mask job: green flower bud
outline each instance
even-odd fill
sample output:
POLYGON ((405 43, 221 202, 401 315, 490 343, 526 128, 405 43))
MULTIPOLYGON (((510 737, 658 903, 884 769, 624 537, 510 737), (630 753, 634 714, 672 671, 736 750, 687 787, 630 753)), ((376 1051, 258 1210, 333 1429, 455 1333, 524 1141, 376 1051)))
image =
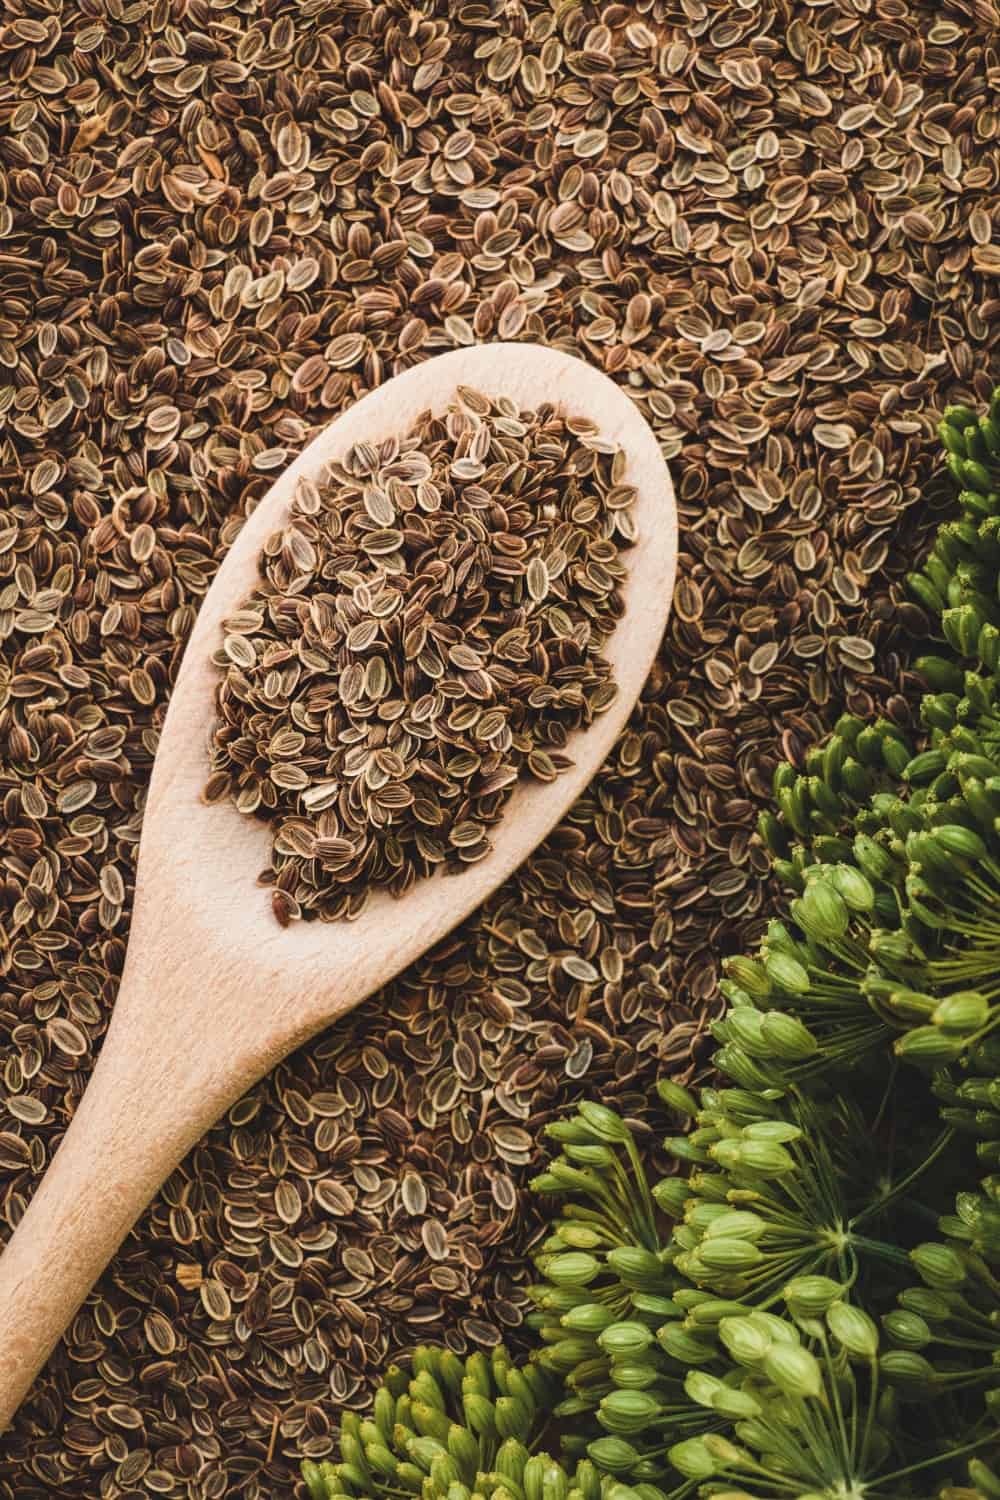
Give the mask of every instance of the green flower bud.
POLYGON ((405 1442, 405 1450, 410 1460, 426 1473, 430 1473, 432 1463, 440 1455, 448 1456, 445 1446, 435 1438, 423 1436, 412 1436, 405 1442))
POLYGON ((791 787, 782 788, 777 794, 776 800, 780 812, 795 833, 800 837, 805 837, 809 827, 809 813, 805 779, 799 777, 791 787))
POLYGON ((856 743, 859 733, 865 726, 865 721, 856 715, 849 713, 844 713, 838 719, 832 731, 834 735, 844 740, 848 746, 852 746, 856 743))
POLYGON ((812 844, 812 852, 820 864, 836 864, 852 858, 852 845, 849 839, 837 835, 825 834, 819 834, 814 837, 812 844))
POLYGON ((859 733, 855 747, 856 754, 863 764, 874 767, 880 764, 881 756, 882 736, 874 725, 868 724, 859 733))
POLYGON ((594 1337, 615 1321, 613 1312, 603 1304, 595 1303, 582 1303, 567 1311, 560 1319, 561 1326, 571 1332, 594 1335, 594 1337))
POLYGON ((585 1286, 597 1276, 601 1269, 600 1263, 593 1255, 577 1251, 571 1251, 564 1254, 545 1258, 543 1268, 545 1276, 558 1286, 585 1286))
POLYGON ((361 1443, 365 1450, 372 1444, 380 1443, 382 1439, 376 1424, 369 1418, 361 1420, 358 1435, 361 1443))
POLYGON ((984 495, 989 495, 991 488, 991 481, 989 471, 984 464, 974 459, 966 459, 961 466, 962 477, 967 487, 984 495))
POLYGON ((681 1309, 677 1303, 671 1299, 644 1292, 633 1292, 630 1298, 633 1309, 644 1316, 647 1316, 661 1323, 668 1319, 681 1316, 681 1309))
POLYGON ((934 1368, 924 1356, 909 1350, 896 1349, 888 1351, 882 1355, 878 1365, 886 1379, 895 1384, 924 1387, 934 1384, 937 1378, 934 1368))
POLYGON ((899 777, 902 773, 911 758, 911 752, 908 746, 899 739, 886 737, 882 743, 882 757, 885 767, 893 777, 899 777))
POLYGON ((780 791, 793 786, 798 778, 798 774, 794 766, 787 762, 781 762, 776 767, 773 774, 772 786, 775 797, 780 791))
POLYGON ((588 1396, 571 1396, 556 1404, 551 1414, 557 1419, 574 1418, 583 1414, 589 1415, 593 1408, 593 1399, 588 1396))
POLYGON ((839 1300, 829 1308, 826 1315, 827 1324, 834 1337, 848 1354, 860 1359, 872 1359, 877 1355, 879 1339, 877 1326, 868 1314, 861 1309, 839 1300))
POLYGON ((689 1179, 692 1193, 703 1199, 725 1204, 729 1202, 729 1194, 733 1186, 725 1174, 712 1172, 699 1168, 694 1171, 689 1179))
POLYGON ((831 879, 839 895, 851 910, 861 912, 870 912, 873 908, 875 894, 871 883, 861 871, 846 864, 838 864, 833 868, 831 879))
POLYGON ((515 1439, 511 1438, 504 1441, 498 1449, 494 1463, 495 1470, 510 1487, 522 1487, 524 1469, 530 1456, 527 1446, 515 1439))
MULTIPOLYGON (((723 1207, 721 1212, 705 1230, 706 1237, 720 1237, 756 1241, 766 1232, 767 1224, 759 1215, 748 1211, 730 1210, 723 1207)), ((711 1205, 717 1208, 722 1205, 711 1205)))
POLYGON ((522 1479, 522 1484, 525 1500, 542 1500, 546 1465, 550 1461, 546 1455, 534 1455, 525 1462, 522 1479))
POLYGON ((668 1079, 663 1078, 658 1081, 656 1087, 661 1102, 668 1108, 691 1118, 695 1117, 698 1112, 698 1104, 693 1094, 688 1090, 668 1079))
POLYGON ((417 1432, 422 1436, 432 1437, 445 1442, 451 1424, 446 1414, 439 1408, 424 1401, 414 1400, 412 1408, 412 1422, 417 1432))
POLYGON ((764 1356, 763 1369, 768 1378, 785 1394, 802 1399, 819 1397, 822 1389, 822 1376, 819 1364, 815 1357, 802 1347, 789 1344, 773 1344, 764 1356))
POLYGON ((577 1118, 559 1120, 551 1122, 544 1127, 544 1135, 562 1144, 569 1142, 580 1144, 585 1144, 593 1139, 592 1135, 581 1119, 577 1118))
POLYGON ((968 1468, 969 1478, 985 1500, 1000 1500, 1000 1477, 980 1459, 974 1458, 969 1461, 968 1468))
POLYGON ((754 1245, 747 1240, 736 1238, 727 1239, 721 1238, 705 1238, 699 1248, 699 1255, 704 1265, 713 1271, 739 1272, 751 1269, 760 1263, 764 1258, 762 1252, 754 1245))
POLYGON ((772 1341, 768 1333, 758 1324, 753 1322, 747 1317, 733 1317, 724 1319, 719 1323, 719 1335, 723 1343, 735 1361, 739 1364, 749 1366, 758 1365, 764 1360, 772 1345, 772 1341))
POLYGON ((846 933, 849 923, 849 911, 842 897, 829 881, 815 880, 808 884, 801 900, 793 905, 793 915, 809 936, 821 943, 837 941, 846 933))
POLYGON ((751 1394, 723 1383, 713 1404, 714 1412, 728 1420, 741 1422, 759 1417, 763 1409, 758 1401, 751 1394))
POLYGON ((932 1337, 929 1325, 920 1315, 902 1308, 897 1308, 884 1316, 882 1321, 886 1332, 895 1347, 911 1351, 918 1351, 926 1346, 932 1337))
POLYGON ((318 1465, 308 1459, 301 1464, 301 1476, 309 1492, 309 1500, 328 1500, 328 1491, 321 1472, 318 1465))
POLYGON ((395 1419, 396 1401, 392 1393, 386 1386, 381 1386, 377 1392, 374 1400, 373 1413, 374 1421, 383 1442, 389 1444, 395 1419))
POLYGON ((893 1049, 897 1056, 922 1066, 942 1066, 959 1058, 964 1050, 964 1041, 959 1037, 949 1036, 935 1025, 916 1028, 905 1033, 894 1042, 893 1049))
POLYGON ((780 822, 770 811, 764 811, 759 816, 757 826, 758 835, 765 846, 772 855, 786 856, 788 849, 788 839, 780 822))
POLYGON ((342 1430, 340 1440, 341 1453, 345 1465, 362 1475, 366 1484, 368 1479, 368 1468, 363 1447, 359 1439, 355 1436, 342 1430))
POLYGON ((659 1207, 672 1218, 682 1218, 685 1210, 685 1205, 691 1195, 691 1190, 687 1179, 675 1176, 663 1179, 652 1188, 653 1196, 659 1207))
POLYGON ((720 1379, 705 1372, 695 1370, 688 1373, 684 1381, 684 1389, 689 1398, 697 1404, 710 1409, 714 1406, 714 1402, 717 1394, 723 1387, 723 1383, 720 1379))
POLYGON ((637 1246, 621 1246, 609 1252, 607 1256, 607 1264, 626 1285, 642 1289, 642 1283, 662 1281, 664 1274, 664 1267, 654 1253, 637 1246))
POLYGON ((654 1341, 654 1333, 645 1325, 638 1322, 625 1321, 613 1323, 603 1331, 597 1339, 597 1343, 606 1354, 613 1359, 632 1357, 644 1353, 654 1341))
POLYGON ((948 659, 932 655, 918 657, 913 664, 914 670, 922 676, 931 692, 947 692, 960 693, 964 686, 962 671, 955 663, 948 659))
POLYGON ((821 1275, 807 1274, 789 1281, 784 1288, 785 1301, 793 1316, 812 1318, 822 1315, 843 1295, 845 1288, 833 1279, 821 1275))
POLYGON ((585 1458, 578 1464, 576 1474, 576 1483, 580 1492, 580 1500, 601 1500, 601 1476, 594 1463, 585 1458))
POLYGON ((943 1322, 949 1319, 952 1311, 951 1302, 943 1293, 933 1291, 926 1287, 907 1287, 899 1294, 898 1299, 901 1307, 918 1314, 929 1322, 943 1322))
POLYGON ((967 1279, 966 1267, 960 1255, 948 1245, 937 1243, 924 1243, 910 1252, 910 1258, 925 1284, 933 1289, 946 1292, 957 1290, 967 1279))
POLYGON ((991 1008, 985 996, 975 992, 964 992, 950 995, 939 1003, 932 1016, 933 1024, 947 1031, 967 1036, 985 1026, 990 1018, 991 1008))
POLYGON ((710 1362, 715 1356, 717 1352, 713 1342, 709 1339, 697 1336, 679 1323, 668 1323, 657 1332, 657 1340, 668 1356, 681 1364, 698 1367, 710 1362))
POLYGON ((794 1323, 781 1316, 758 1309, 755 1309, 747 1315, 752 1323, 766 1332, 773 1342, 799 1346, 801 1342, 800 1334, 794 1323))
POLYGON ((741 1086, 750 1089, 767 1089, 773 1084, 773 1078, 768 1071, 750 1058, 744 1050, 734 1045, 727 1045, 716 1052, 713 1061, 717 1070, 741 1086))
POLYGON ((902 1019, 909 1021, 924 1019, 932 1015, 938 1003, 935 997, 908 989, 894 989, 888 996, 887 1002, 890 1009, 902 1019))
POLYGON ((421 1494, 425 1478, 423 1470, 413 1463, 405 1462, 398 1465, 394 1479, 394 1485, 414 1494, 421 1494))
POLYGON ((918 753, 913 757, 902 774, 902 780, 917 785, 931 780, 946 768, 946 757, 941 751, 934 749, 918 753))
MULTIPOLYGON (((587 1169, 572 1166, 565 1158, 559 1158, 552 1163, 547 1176, 556 1183, 557 1189, 563 1192, 570 1191, 586 1195, 590 1193, 598 1183, 594 1173, 587 1169)), ((544 1185, 538 1190, 545 1191, 544 1185)))
POLYGON ((947 824, 934 828, 934 839, 950 855, 975 861, 980 861, 986 857, 987 851, 985 843, 975 831, 960 824, 947 824))
POLYGON ((611 1375, 616 1387, 625 1390, 644 1391, 661 1379, 662 1371, 657 1365, 638 1360, 617 1361, 613 1365, 611 1375))
POLYGON ((710 1155, 725 1171, 744 1172, 767 1179, 796 1170, 795 1159, 779 1144, 746 1140, 741 1142, 722 1141, 711 1148, 710 1155))
POLYGON ((566 1221, 559 1223, 556 1233, 561 1244, 570 1250, 583 1250, 588 1251, 601 1248, 604 1242, 604 1236, 596 1231, 589 1225, 566 1221))
POLYGON ((770 993, 771 985, 767 974, 755 960, 742 956, 734 956, 724 961, 723 966, 725 972, 751 997, 764 998, 770 993))
POLYGON ((852 756, 846 759, 841 770, 841 781, 846 792, 855 802, 860 803, 867 801, 870 793, 872 777, 871 771, 852 756))
POLYGON ((457 1398, 461 1396, 462 1388, 466 1370, 466 1363, 452 1351, 447 1349, 441 1352, 438 1374, 439 1382, 443 1388, 457 1398))
POLYGON ((467 1389, 477 1393, 487 1398, 491 1398, 494 1390, 490 1364, 485 1354, 481 1351, 475 1351, 465 1362, 461 1392, 464 1398, 467 1389))
POLYGON ((525 1442, 530 1435, 533 1412, 517 1397, 508 1395, 498 1397, 495 1403, 495 1425, 501 1439, 514 1438, 525 1442))
POLYGON ((440 1373, 441 1359, 444 1351, 438 1347, 430 1346, 419 1346, 414 1352, 412 1359, 413 1379, 423 1374, 428 1376, 436 1382, 440 1373))
POLYGON ((845 810, 840 797, 818 776, 813 775, 806 778, 806 786, 809 800, 818 812, 833 822, 837 822, 845 810))
POLYGON ((436 1456, 431 1463, 430 1474, 430 1482, 435 1494, 439 1495, 446 1492, 451 1483, 460 1483, 458 1468, 451 1456, 446 1452, 436 1456))
POLYGON ((664 1141, 665 1148, 677 1161, 704 1164, 709 1160, 707 1153, 700 1139, 696 1140, 689 1137, 667 1137, 664 1141))
POLYGON ((612 1433, 622 1435, 641 1434, 660 1413, 660 1402, 643 1390, 619 1390, 611 1392, 601 1400, 598 1410, 599 1421, 612 1433))
POLYGON ((595 1350, 593 1341, 583 1337, 570 1337, 553 1342, 543 1351, 541 1358, 546 1369, 554 1371, 564 1376, 569 1374, 575 1367, 594 1357, 595 1350))
MULTIPOLYGON (((992 439, 996 429, 988 418, 984 417, 978 421, 974 420, 968 423, 963 431, 967 455, 988 466, 992 451, 987 441, 987 435, 992 439)), ((963 529, 963 523, 951 523, 955 533, 960 533, 963 529)), ((974 528, 969 525, 968 529, 975 532, 974 528)), ((958 540, 965 540, 960 535, 958 540)))
POLYGON ((854 839, 854 856, 860 869, 870 880, 881 881, 891 880, 896 872, 896 864, 890 855, 873 838, 860 832, 854 839))
POLYGON ((468 1425, 476 1436, 489 1436, 495 1432, 495 1416, 493 1403, 474 1391, 466 1394, 464 1398, 464 1414, 468 1425))
POLYGON ((761 1039, 769 1048, 774 1057, 788 1061, 799 1061, 813 1056, 818 1049, 818 1042, 813 1033, 796 1017, 775 1011, 765 1014, 761 1027, 761 1039))
POLYGON ((599 1469, 611 1474, 629 1474, 639 1459, 640 1455, 634 1446, 618 1435, 599 1438, 587 1445, 587 1455, 599 1469))
POLYGON ((716 1023, 714 1030, 716 1035, 727 1042, 734 1042, 745 1050, 752 1056, 760 1055, 764 1049, 762 1038, 763 1014, 749 1004, 737 1004, 732 1006, 722 1022, 716 1023))
POLYGON ((768 978, 783 991, 788 994, 799 995, 808 993, 811 986, 808 972, 801 962, 786 952, 769 951, 765 963, 768 978))
MULTIPOLYGON (((687 1308, 687 1324, 699 1328, 717 1328, 723 1318, 738 1317, 744 1316, 746 1310, 743 1303, 714 1296, 710 1293, 702 1292, 694 1292, 687 1308)), ((681 1300, 682 1293, 678 1290, 677 1299, 681 1300)))
POLYGON ((957 429, 965 424, 956 422, 954 425, 947 420, 943 420, 938 423, 938 434, 942 445, 948 453, 956 454, 963 460, 966 455, 966 445, 962 432, 957 429))
POLYGON ((675 1469, 686 1479, 701 1481, 710 1478, 718 1469, 715 1461, 702 1438, 691 1438, 672 1446, 668 1451, 668 1459, 675 1469))
POLYGON ((567 1500, 569 1492, 569 1483, 567 1475, 560 1464, 552 1460, 547 1460, 543 1471, 542 1488, 542 1500, 567 1500))
POLYGON ((946 466, 948 470, 959 485, 963 485, 964 481, 962 472, 964 461, 960 455, 948 452, 946 456, 946 466))
POLYGON ((720 1433, 709 1433, 703 1439, 706 1448, 721 1466, 727 1467, 747 1461, 751 1457, 746 1451, 739 1448, 720 1433))
POLYGON ((579 1107, 579 1112, 589 1129, 602 1141, 613 1144, 624 1144, 629 1138, 630 1134, 628 1128, 617 1114, 605 1106, 593 1101, 584 1101, 579 1107))
POLYGON ((601 1169, 612 1168, 616 1159, 614 1152, 607 1146, 595 1144, 581 1145, 567 1143, 563 1149, 567 1158, 577 1166, 601 1169))

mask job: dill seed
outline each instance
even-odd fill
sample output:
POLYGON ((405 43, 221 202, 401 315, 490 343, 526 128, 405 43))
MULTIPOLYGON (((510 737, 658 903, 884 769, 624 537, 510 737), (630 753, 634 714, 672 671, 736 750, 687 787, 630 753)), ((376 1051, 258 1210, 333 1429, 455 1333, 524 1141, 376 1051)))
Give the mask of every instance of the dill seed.
POLYGON ((272 837, 271 865, 263 874, 277 919, 355 917, 378 886, 398 897, 438 868, 452 874, 489 853, 489 836, 520 773, 549 782, 569 765, 569 736, 609 706, 615 690, 602 649, 623 611, 624 552, 634 540, 630 489, 617 482, 620 458, 583 419, 569 419, 549 404, 525 413, 508 400, 462 389, 447 413, 422 416, 407 436, 355 447, 316 484, 300 487, 285 527, 269 539, 260 555, 260 583, 225 626, 223 643, 212 659, 221 673, 206 795, 268 822, 272 837))

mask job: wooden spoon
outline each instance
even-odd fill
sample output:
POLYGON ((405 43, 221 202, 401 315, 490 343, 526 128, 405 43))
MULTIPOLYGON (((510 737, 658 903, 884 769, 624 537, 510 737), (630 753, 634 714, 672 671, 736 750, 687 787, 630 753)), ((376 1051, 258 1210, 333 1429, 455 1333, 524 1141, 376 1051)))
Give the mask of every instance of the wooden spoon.
POLYGON ((45 1177, 0 1259, 0 1432, 4 1429, 61 1334, 138 1216, 187 1151, 243 1092, 288 1053, 391 979, 474 910, 544 839, 604 761, 635 703, 654 658, 669 610, 675 570, 677 526, 672 484, 656 440, 636 406, 609 378, 571 356, 534 345, 508 342, 444 353, 392 379, 328 426, 283 473, 245 524, 201 606, 169 705, 147 798, 127 961, 113 1016, 91 1081, 45 1177), (548 400, 591 419, 629 455, 625 482, 637 487, 638 542, 628 553, 627 610, 607 648, 619 690, 612 707, 569 744, 575 765, 550 784, 519 782, 492 837, 492 852, 459 876, 425 879, 398 901, 379 891, 355 922, 278 924, 256 876, 268 862, 268 829, 227 804, 207 806, 201 800, 218 675, 209 658, 221 640, 220 622, 253 590, 262 543, 283 523, 297 478, 314 475, 358 441, 404 433, 424 410, 443 411, 460 384, 509 397, 530 411, 548 400))

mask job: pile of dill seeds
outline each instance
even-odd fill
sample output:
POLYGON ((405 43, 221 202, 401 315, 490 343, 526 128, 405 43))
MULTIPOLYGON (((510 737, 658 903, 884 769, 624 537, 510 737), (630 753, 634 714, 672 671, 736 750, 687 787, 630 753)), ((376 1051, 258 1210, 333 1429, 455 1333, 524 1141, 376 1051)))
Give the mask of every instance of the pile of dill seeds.
POLYGON ((543 1129, 584 1092, 640 1117, 657 1073, 687 1082, 703 1073, 722 957, 753 948, 773 899, 753 829, 778 758, 796 761, 845 708, 904 724, 918 689, 905 664, 928 624, 902 582, 932 532, 937 415, 950 401, 984 402, 1000 374, 1000 113, 996 98, 998 14, 991 0, 857 0, 853 4, 487 0, 406 8, 391 0, 7 0, 0 30, 0 1225, 9 1234, 57 1148, 99 1052, 125 960, 145 799, 167 700, 202 597, 246 516, 313 434, 375 386, 433 354, 493 338, 536 341, 578 355, 613 377, 651 424, 675 476, 681 535, 674 613, 641 701, 594 781, 541 848, 449 939, 255 1086, 170 1177, 73 1323, 0 1446, 1 1500, 272 1500, 293 1492, 297 1456, 327 1457, 339 1408, 364 1405, 390 1354, 424 1340, 465 1350, 518 1339, 535 1222, 523 1186, 545 1157, 543 1129))
POLYGON ((520 773, 549 782, 568 766, 567 738, 610 704, 616 693, 609 666, 599 653, 623 612, 624 547, 634 541, 633 488, 623 483, 626 456, 588 420, 565 415, 549 404, 527 413, 508 400, 460 387, 454 404, 440 417, 425 412, 405 437, 356 445, 317 482, 300 478, 287 525, 271 535, 259 558, 260 584, 224 624, 224 642, 213 659, 221 672, 207 798, 231 797, 240 811, 267 820, 272 834, 271 866, 264 873, 276 919, 355 917, 379 886, 398 896, 439 867, 452 874, 489 853, 489 836, 520 773))

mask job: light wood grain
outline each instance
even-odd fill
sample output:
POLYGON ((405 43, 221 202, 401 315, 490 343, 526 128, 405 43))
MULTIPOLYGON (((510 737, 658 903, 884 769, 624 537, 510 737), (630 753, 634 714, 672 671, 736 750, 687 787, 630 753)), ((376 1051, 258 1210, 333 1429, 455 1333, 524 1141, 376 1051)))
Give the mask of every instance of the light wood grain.
POLYGON ((407 372, 367 396, 321 433, 277 481, 245 525, 202 605, 170 704, 147 798, 130 943, 124 975, 103 1050, 71 1127, 0 1261, 0 1432, 79 1305, 157 1188, 188 1150, 238 1096, 288 1052, 388 981, 478 906, 552 829, 607 755, 626 720, 651 666, 667 617, 675 573, 677 524, 670 478, 653 434, 630 399, 600 372, 569 356, 531 344, 496 344, 448 353, 407 372), (424 409, 442 411, 460 383, 511 397, 530 410, 547 399, 592 419, 629 454, 626 482, 636 485, 639 543, 628 553, 627 612, 608 647, 620 693, 609 711, 569 743, 575 766, 549 785, 518 783, 493 837, 493 852, 459 876, 424 879, 399 902, 380 891, 354 923, 278 925, 256 877, 267 862, 268 830, 227 805, 202 804, 216 674, 209 657, 220 641, 220 621, 253 589, 262 541, 283 522, 297 477, 314 474, 361 438, 377 440, 406 430, 424 409))

